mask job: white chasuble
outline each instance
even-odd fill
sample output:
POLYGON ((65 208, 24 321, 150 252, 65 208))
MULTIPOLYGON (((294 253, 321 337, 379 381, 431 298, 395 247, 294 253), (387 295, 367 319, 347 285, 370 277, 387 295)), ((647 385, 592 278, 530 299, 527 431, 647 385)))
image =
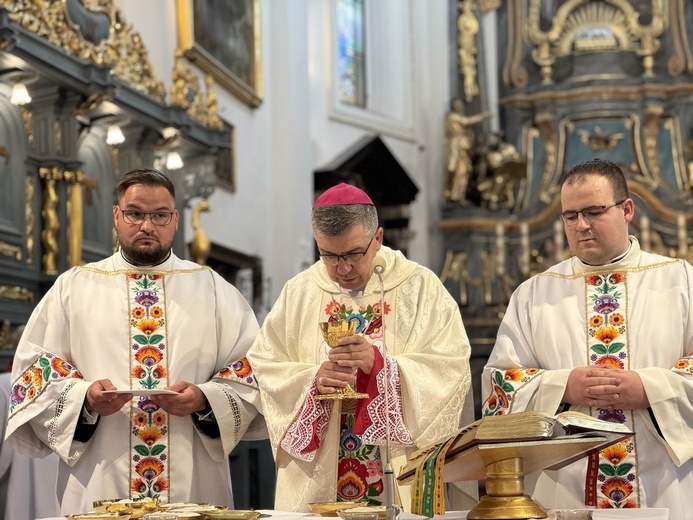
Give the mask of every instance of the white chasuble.
POLYGON ((55 451, 61 459, 58 490, 63 515, 91 510, 93 501, 103 499, 157 497, 163 502, 206 502, 232 506, 227 456, 244 435, 253 436, 248 430, 260 406, 255 378, 244 356, 258 331, 253 312, 235 289, 210 270, 172 256, 161 265, 150 269, 134 268, 117 253, 104 261, 72 269, 60 277, 32 314, 13 363, 13 382, 7 440, 18 450, 37 457, 55 451), (177 417, 164 412, 146 395, 136 396, 116 414, 100 417, 94 435, 85 443, 73 439, 78 422, 82 420, 84 397, 91 382, 108 378, 118 390, 147 391, 164 388, 180 380, 197 384, 209 402, 220 431, 220 438, 211 438, 196 427, 191 416, 177 417))
MULTIPOLYGON (((473 419, 469 367, 469 343, 455 302, 433 273, 384 246, 379 252, 387 265, 384 276, 385 302, 381 309, 378 279, 373 275, 361 295, 345 295, 329 277, 321 260, 288 282, 265 321, 248 357, 260 384, 263 406, 278 469, 275 509, 291 511, 309 511, 309 503, 361 498, 382 501, 382 473, 387 416, 389 425, 395 475, 414 449, 443 439, 473 419), (369 394, 369 399, 356 401, 354 409, 345 409, 339 401, 316 400, 315 375, 321 363, 327 359, 327 347, 317 323, 329 321, 357 321, 358 331, 373 345, 376 360, 371 374, 357 373, 357 390, 369 394), (388 370, 389 408, 384 405, 384 363, 388 370)), ((398 486, 396 500, 409 510, 409 486, 398 486)))
POLYGON ((665 507, 671 509, 672 518, 693 518, 690 508, 682 508, 686 497, 693 493, 693 407, 688 396, 693 392, 693 322, 690 317, 693 289, 693 268, 688 263, 641 252, 637 240, 631 237, 631 249, 622 260, 599 268, 585 265, 574 257, 523 283, 514 294, 500 328, 496 344, 483 374, 484 415, 536 410, 551 414, 558 413, 571 369, 578 366, 601 365, 636 372, 641 379, 650 404, 647 410, 603 409, 574 405, 569 408, 609 421, 622 423, 636 432, 635 436, 559 470, 538 472, 527 477, 527 491, 545 508, 616 508, 665 507))

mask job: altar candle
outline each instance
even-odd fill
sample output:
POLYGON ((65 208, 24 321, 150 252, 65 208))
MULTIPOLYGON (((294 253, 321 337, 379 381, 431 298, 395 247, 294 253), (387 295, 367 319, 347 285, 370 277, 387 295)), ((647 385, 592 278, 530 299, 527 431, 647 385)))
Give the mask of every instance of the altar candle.
POLYGON ((562 220, 556 220, 554 223, 554 241, 555 249, 554 253, 555 257, 555 261, 559 262, 564 259, 564 231, 563 224, 562 220))
POLYGON ((687 255, 687 241, 686 222, 686 218, 683 212, 679 212, 677 215, 677 221, 678 243, 678 258, 685 258, 687 255))
POLYGON ((640 235, 641 249, 644 251, 650 252, 651 248, 650 224, 648 216, 642 216, 640 220, 640 235))
POLYGON ((504 226, 502 222, 498 222, 495 227, 496 235, 497 264, 497 273, 502 274, 505 272, 504 266, 505 260, 505 233, 504 226))
POLYGON ((530 263, 530 251, 529 228, 528 222, 521 222, 520 227, 520 256, 519 263, 520 271, 525 275, 529 275, 530 263))

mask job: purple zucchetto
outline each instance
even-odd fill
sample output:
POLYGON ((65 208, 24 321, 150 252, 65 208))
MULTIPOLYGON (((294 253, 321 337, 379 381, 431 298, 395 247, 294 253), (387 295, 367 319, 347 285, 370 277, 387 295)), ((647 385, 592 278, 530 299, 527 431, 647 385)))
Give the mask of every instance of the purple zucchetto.
POLYGON ((341 183, 330 188, 318 197, 312 208, 335 205, 354 205, 358 204, 369 205, 374 205, 369 196, 363 191, 355 186, 344 183, 341 183))

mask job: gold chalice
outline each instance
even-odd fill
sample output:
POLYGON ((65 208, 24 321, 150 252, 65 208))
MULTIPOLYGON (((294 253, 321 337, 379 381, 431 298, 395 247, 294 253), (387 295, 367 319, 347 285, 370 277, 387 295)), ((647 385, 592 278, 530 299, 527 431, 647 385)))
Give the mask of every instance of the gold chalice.
MULTIPOLYGON (((338 340, 341 338, 354 335, 356 331, 357 323, 355 319, 350 321, 340 321, 320 322, 318 325, 326 342, 330 348, 334 348, 338 346, 338 340)), ((348 383, 347 386, 334 393, 317 395, 315 399, 362 399, 370 397, 367 393, 357 393, 348 383)))

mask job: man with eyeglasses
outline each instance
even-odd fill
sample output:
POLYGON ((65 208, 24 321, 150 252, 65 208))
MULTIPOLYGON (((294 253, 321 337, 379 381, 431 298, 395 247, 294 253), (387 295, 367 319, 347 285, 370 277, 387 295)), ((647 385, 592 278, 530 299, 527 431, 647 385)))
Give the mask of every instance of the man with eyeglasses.
POLYGON ((484 415, 490 415, 535 410, 551 414, 570 409, 608 421, 622 423, 636 432, 635 436, 556 471, 539 471, 526 479, 526 489, 544 508, 669 508, 673 519, 693 519, 693 509, 685 505, 693 492, 693 323, 690 312, 693 299, 693 268, 688 262, 642 251, 636 238, 628 235, 628 226, 634 216, 634 207, 622 169, 610 161, 595 159, 577 165, 562 179, 561 198, 563 226, 573 256, 525 282, 514 292, 483 375, 484 415))
POLYGON ((61 458, 57 488, 62 515, 91 511, 95 500, 154 498, 164 503, 179 502, 209 503, 233 507, 227 456, 242 438, 267 438, 261 419, 259 391, 245 355, 259 329, 254 314, 239 292, 211 269, 177 258, 170 249, 178 226, 174 186, 165 175, 156 170, 140 169, 125 174, 117 186, 118 203, 112 212, 120 246, 115 254, 101 261, 74 268, 61 275, 33 312, 15 355, 7 440, 15 449, 39 458, 53 451, 61 458))
MULTIPOLYGON (((320 259, 312 266, 289 281, 267 317, 248 355, 258 380, 278 471, 275 509, 291 511, 309 511, 310 502, 369 501, 373 504, 384 503, 383 463, 386 429, 384 366, 387 362, 390 431, 395 475, 413 449, 439 441, 473 419, 469 367, 470 346, 457 305, 433 272, 405 258, 402 253, 383 246, 383 229, 379 227, 376 208, 368 195, 354 186, 340 184, 325 191, 315 202, 312 212, 313 231, 320 259), (339 346, 330 350, 323 338, 317 323, 331 321, 354 322, 357 334, 339 340, 339 346), (349 384, 368 398, 357 400, 322 400, 320 396, 331 395, 349 384), (380 284, 372 263, 376 256, 383 261, 384 302, 381 306, 380 284)), ((409 510, 408 485, 398 490, 396 502, 409 510)))

